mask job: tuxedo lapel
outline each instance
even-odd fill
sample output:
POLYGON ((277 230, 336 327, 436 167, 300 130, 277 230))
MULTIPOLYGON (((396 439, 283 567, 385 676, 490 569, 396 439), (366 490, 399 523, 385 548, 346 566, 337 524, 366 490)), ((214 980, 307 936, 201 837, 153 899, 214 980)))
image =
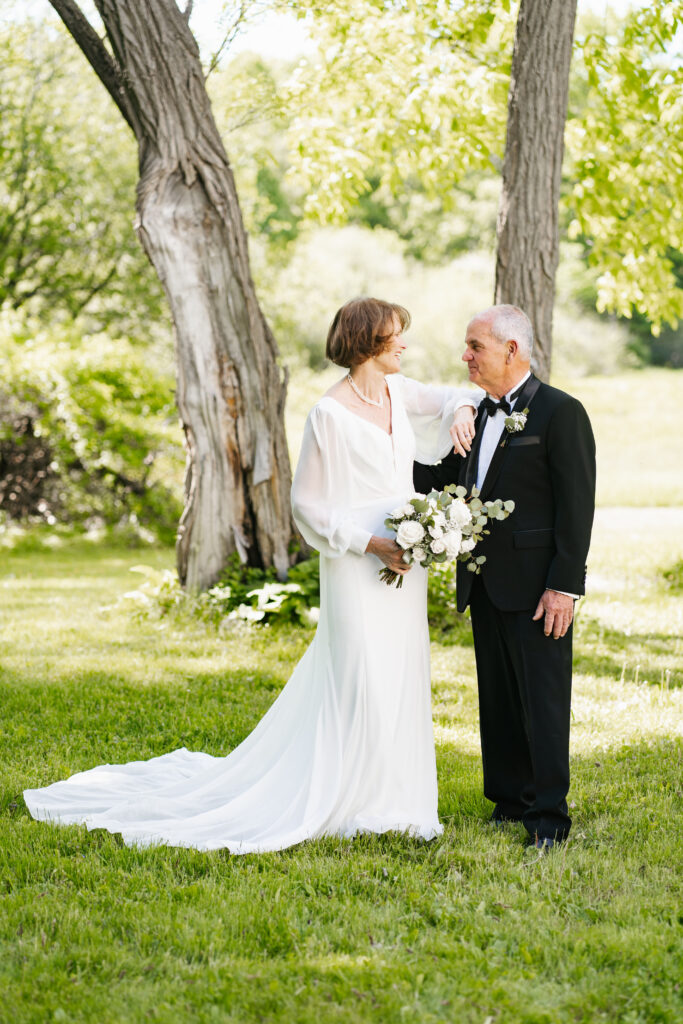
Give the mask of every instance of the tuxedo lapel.
MULTIPOLYGON (((505 428, 494 453, 481 488, 481 500, 487 500, 499 474, 506 454, 506 450, 511 435, 505 428)), ((540 386, 541 382, 532 374, 525 383, 515 402, 514 410, 520 411, 528 407, 540 386)))

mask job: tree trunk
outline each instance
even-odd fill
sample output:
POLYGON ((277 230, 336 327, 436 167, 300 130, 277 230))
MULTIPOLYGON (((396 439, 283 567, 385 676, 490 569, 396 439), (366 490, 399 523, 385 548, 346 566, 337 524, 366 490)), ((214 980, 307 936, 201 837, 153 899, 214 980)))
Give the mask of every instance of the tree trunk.
POLYGON ((232 551, 253 565, 275 566, 282 577, 290 564, 289 549, 294 530, 289 501, 291 478, 284 426, 286 383, 277 364, 277 345, 259 307, 250 273, 246 238, 232 172, 210 108, 196 42, 174 0, 95 0, 114 56, 107 51, 73 0, 50 0, 137 135, 140 175, 137 194, 137 232, 169 298, 176 336, 178 376, 177 402, 187 444, 186 502, 178 533, 177 558, 180 581, 189 589, 204 589, 216 581, 232 551))
POLYGON ((503 186, 498 218, 495 302, 514 304, 524 309, 532 321, 536 337, 533 369, 544 381, 549 377, 552 340, 552 318, 559 249, 558 209, 568 96, 569 73, 577 2, 573 0, 521 0, 515 38, 508 103, 507 137, 503 170, 503 186))

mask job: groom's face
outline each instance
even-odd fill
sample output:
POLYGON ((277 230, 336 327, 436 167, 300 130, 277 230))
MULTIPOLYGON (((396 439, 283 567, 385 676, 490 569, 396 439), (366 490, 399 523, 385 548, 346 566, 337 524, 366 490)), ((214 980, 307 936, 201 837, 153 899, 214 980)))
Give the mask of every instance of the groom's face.
POLYGON ((470 381, 488 391, 495 391, 500 384, 504 382, 506 373, 506 358, 508 354, 507 346, 501 343, 491 334, 487 321, 474 319, 468 326, 466 336, 466 347, 462 357, 467 366, 470 381))

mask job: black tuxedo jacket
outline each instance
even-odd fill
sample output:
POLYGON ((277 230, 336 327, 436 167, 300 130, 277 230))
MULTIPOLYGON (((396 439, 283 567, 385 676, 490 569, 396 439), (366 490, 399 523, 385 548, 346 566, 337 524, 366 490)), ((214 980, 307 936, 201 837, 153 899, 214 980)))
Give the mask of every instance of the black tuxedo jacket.
MULTIPOLYGON (((530 408, 524 430, 513 435, 504 430, 482 486, 481 499, 514 499, 516 509, 506 520, 490 522, 490 534, 477 546, 476 553, 487 556, 480 575, 491 602, 502 611, 534 610, 545 588, 577 594, 584 594, 586 559, 589 547, 594 512, 595 490, 595 444, 590 422, 582 405, 573 397, 530 376, 515 404, 515 411, 530 408)), ((414 465, 415 488, 422 493, 456 482, 471 488, 474 481, 481 432, 486 419, 486 413, 477 416, 477 430, 471 452, 465 459, 452 453, 436 466, 414 465)), ((474 576, 459 562, 457 568, 457 609, 462 612, 468 604, 474 576)))

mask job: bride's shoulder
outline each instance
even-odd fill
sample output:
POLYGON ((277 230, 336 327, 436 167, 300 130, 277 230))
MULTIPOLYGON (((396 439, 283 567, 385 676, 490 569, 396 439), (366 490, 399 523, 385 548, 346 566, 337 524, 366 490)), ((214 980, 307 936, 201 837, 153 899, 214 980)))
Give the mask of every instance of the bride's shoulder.
POLYGON ((331 417, 337 414, 340 406, 348 407, 346 399, 345 378, 342 378, 330 387, 320 398, 312 408, 309 414, 309 418, 331 417))
POLYGON ((337 381, 325 392, 320 401, 327 399, 332 399, 341 404, 346 404, 346 376, 337 381))
POLYGON ((318 400, 309 411, 308 418, 313 425, 322 421, 334 420, 340 412, 340 406, 344 406, 344 378, 331 386, 318 400))

